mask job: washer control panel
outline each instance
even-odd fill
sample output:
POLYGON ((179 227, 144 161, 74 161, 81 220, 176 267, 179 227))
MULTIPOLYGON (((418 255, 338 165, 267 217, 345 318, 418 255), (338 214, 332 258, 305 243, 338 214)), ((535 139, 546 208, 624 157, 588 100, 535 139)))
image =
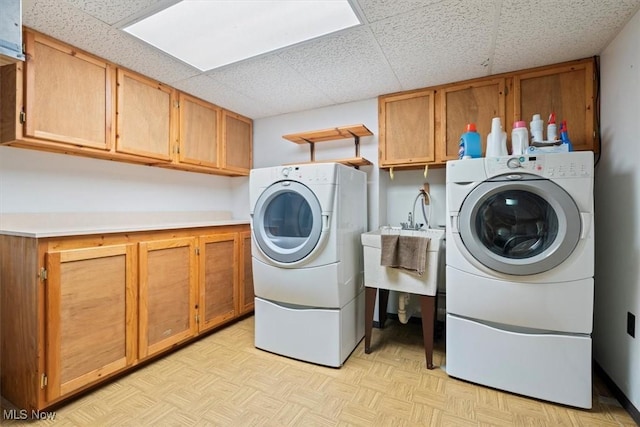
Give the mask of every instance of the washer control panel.
POLYGON ((335 167, 329 163, 321 165, 315 165, 315 167, 311 167, 307 165, 297 165, 283 166, 274 168, 276 176, 272 177, 276 180, 290 180, 308 184, 317 183, 328 183, 335 182, 335 167))
POLYGON ((489 158, 485 158, 485 164, 486 172, 488 177, 512 173, 528 173, 538 175, 547 178, 583 178, 593 176, 593 154, 590 152, 573 152, 564 154, 557 153, 532 156, 524 155, 489 158))

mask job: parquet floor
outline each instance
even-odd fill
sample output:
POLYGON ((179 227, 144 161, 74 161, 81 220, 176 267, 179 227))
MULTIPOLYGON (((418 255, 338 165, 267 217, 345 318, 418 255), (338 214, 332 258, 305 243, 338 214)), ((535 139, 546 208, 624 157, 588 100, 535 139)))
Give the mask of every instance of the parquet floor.
MULTIPOLYGON (((594 375, 593 409, 588 411, 557 405, 478 386, 448 377, 442 369, 426 370, 420 324, 402 325, 391 319, 384 330, 373 329, 372 353, 367 355, 362 341, 341 369, 329 368, 289 359, 256 349, 253 344, 254 318, 249 317, 54 410, 56 420, 32 422, 31 426, 378 426, 636 426, 635 422, 611 395, 601 379, 594 375)), ((434 361, 439 367, 445 363, 444 338, 437 340, 434 361)), ((3 425, 18 425, 4 420, 3 425)))

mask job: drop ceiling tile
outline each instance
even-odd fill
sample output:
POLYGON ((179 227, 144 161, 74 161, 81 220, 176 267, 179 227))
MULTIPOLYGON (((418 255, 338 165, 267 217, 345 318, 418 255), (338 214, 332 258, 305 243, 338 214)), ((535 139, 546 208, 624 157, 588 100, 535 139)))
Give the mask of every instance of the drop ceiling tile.
POLYGON ((487 75, 491 71, 486 61, 492 56, 492 30, 496 14, 493 3, 480 0, 467 1, 463 0, 450 0, 444 2, 433 4, 423 10, 424 13, 408 13, 371 24, 372 30, 392 68, 398 77, 404 90, 457 81, 487 75))
POLYGON ((108 24, 113 24, 131 16, 136 16, 143 11, 147 10, 151 7, 163 4, 167 4, 167 0, 111 0, 107 1, 101 0, 66 0, 66 2, 80 10, 108 24))
POLYGON ((375 97, 381 94, 400 90, 400 85, 379 48, 374 37, 365 25, 340 32, 330 36, 298 45, 281 52, 277 55, 312 85, 321 91, 336 103, 342 103, 375 97))
POLYGON ((333 101, 296 71, 276 54, 271 54, 250 60, 244 61, 233 66, 212 71, 207 73, 213 79, 251 98, 261 99, 278 114, 309 109, 313 107, 331 105, 333 101))
POLYGON ((579 0, 558 1, 554 0, 539 0, 535 2, 503 2, 496 40, 495 62, 493 72, 498 73, 545 65, 593 56, 601 52, 624 24, 637 10, 640 4, 639 0, 603 0, 599 1, 579 0))
POLYGON ((396 0, 392 1, 386 0, 356 0, 365 17, 368 21, 370 23, 423 8, 427 5, 439 2, 443 0, 396 0))
POLYGON ((114 28, 71 6, 67 3, 55 0, 36 0, 30 8, 23 10, 23 24, 76 47, 170 85, 174 81, 184 79, 199 73, 196 69, 166 55, 128 34, 114 28))

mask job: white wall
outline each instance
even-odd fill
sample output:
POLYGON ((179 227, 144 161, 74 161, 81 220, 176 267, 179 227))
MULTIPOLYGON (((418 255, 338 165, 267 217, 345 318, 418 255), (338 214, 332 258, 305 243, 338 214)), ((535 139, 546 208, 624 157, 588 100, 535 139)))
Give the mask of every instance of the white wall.
POLYGON ((187 172, 95 159, 9 147, 0 147, 0 213, 71 212, 181 211, 231 211, 235 217, 242 218, 249 215, 242 211, 238 204, 232 203, 231 183, 234 178, 187 172))
MULTIPOLYGON (((380 222, 378 189, 379 171, 377 167, 378 147, 378 125, 377 98, 332 106, 319 109, 254 120, 254 168, 258 168, 300 162, 308 162, 310 158, 309 146, 305 144, 296 144, 282 138, 282 135, 359 124, 364 124, 374 135, 360 138, 360 155, 374 163, 374 166, 366 166, 359 168, 367 173, 369 228, 376 229, 380 222)), ((355 157, 355 148, 353 138, 343 140, 315 143, 315 160, 326 160, 355 157)))
POLYGON ((595 189, 596 247, 594 337, 594 358, 623 392, 636 408, 640 410, 640 167, 640 139, 638 133, 640 102, 640 50, 637 45, 640 38, 640 11, 630 21, 601 55, 601 122, 602 154, 596 170, 595 189), (636 339, 630 337, 626 332, 627 311, 636 314, 636 339))

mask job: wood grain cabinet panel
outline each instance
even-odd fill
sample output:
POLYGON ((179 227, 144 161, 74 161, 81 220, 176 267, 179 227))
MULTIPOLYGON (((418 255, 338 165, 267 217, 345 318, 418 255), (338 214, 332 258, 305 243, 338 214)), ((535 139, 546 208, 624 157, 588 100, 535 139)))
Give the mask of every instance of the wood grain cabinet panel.
POLYGON ((595 81, 594 66, 594 60, 590 58, 558 66, 547 67, 529 72, 514 75, 514 97, 516 117, 520 117, 528 123, 534 114, 540 114, 546 125, 549 114, 555 111, 559 134, 561 120, 566 120, 569 134, 574 150, 597 150, 597 129, 595 129, 594 94, 595 81))
POLYGON ((385 167, 401 165, 417 165, 435 162, 435 92, 431 90, 423 90, 379 97, 379 167, 385 167))
POLYGON ((114 69, 106 62, 36 33, 26 32, 25 37, 27 60, 24 65, 25 74, 24 111, 24 136, 109 151, 112 141, 114 86, 114 69))
POLYGON ((219 325, 237 316, 238 282, 238 233, 225 233, 216 235, 203 236, 199 238, 200 273, 199 320, 199 331, 203 331, 219 325))
POLYGON ((507 129, 506 117, 505 78, 471 82, 457 85, 446 86, 438 90, 439 104, 440 129, 437 146, 438 150, 437 160, 441 162, 458 159, 458 153, 460 137, 465 130, 468 123, 475 123, 478 131, 481 135, 482 147, 482 152, 486 152, 486 137, 491 130, 492 117, 500 117, 503 124, 503 129, 507 129))
POLYGON ((46 321, 47 400, 54 400, 98 380, 102 377, 124 369, 134 361, 135 307, 135 271, 132 264, 135 249, 135 245, 118 245, 47 253, 48 281, 46 291, 47 323, 46 321))
POLYGON ((122 372, 132 369, 142 361, 170 350, 177 345, 196 339, 199 333, 206 333, 251 311, 253 294, 251 273, 250 232, 245 224, 197 228, 79 236, 36 238, 0 235, 0 350, 0 372, 2 395, 16 406, 30 411, 47 408, 122 372), (200 331, 196 318, 200 316, 200 331))
POLYGON ((179 116, 179 162, 214 168, 219 167, 219 128, 221 109, 215 106, 183 93, 179 93, 179 100, 180 111, 179 116))
POLYGON ((253 127, 250 119, 223 109, 222 114, 222 129, 223 161, 222 168, 243 175, 248 175, 252 165, 252 149, 253 127))
POLYGON ((189 237, 155 241, 139 242, 139 300, 139 354, 141 358, 155 354, 195 335, 196 331, 195 314, 197 283, 195 248, 195 238, 189 237))
POLYGON ((174 91, 169 87, 145 77, 123 69, 117 69, 117 129, 116 148, 118 152, 167 161, 171 161, 171 150, 175 139, 173 135, 174 130, 174 91))
POLYGON ((230 176, 247 176, 252 166, 253 123, 250 119, 189 95, 169 86, 106 61, 32 30, 25 28, 26 61, 0 66, 0 85, 2 92, 0 99, 0 144, 112 160, 129 162, 196 172, 230 176))
POLYGON ((586 150, 599 151, 599 131, 597 127, 597 86, 595 57, 542 67, 500 74, 466 81, 399 93, 379 96, 379 168, 413 168, 426 165, 444 165, 446 161, 458 158, 459 139, 468 123, 475 123, 481 136, 483 154, 486 150, 486 138, 490 131, 492 118, 500 117, 509 142, 513 123, 519 120, 529 123, 534 114, 540 114, 546 124, 549 114, 555 112, 558 125, 563 119, 567 121, 569 135, 575 151, 586 150))
POLYGON ((239 314, 241 315, 250 312, 254 310, 254 291, 252 265, 251 242, 251 231, 245 231, 240 233, 240 247, 239 251, 241 255, 239 262, 239 269, 241 277, 239 287, 240 291, 239 302, 239 314))

